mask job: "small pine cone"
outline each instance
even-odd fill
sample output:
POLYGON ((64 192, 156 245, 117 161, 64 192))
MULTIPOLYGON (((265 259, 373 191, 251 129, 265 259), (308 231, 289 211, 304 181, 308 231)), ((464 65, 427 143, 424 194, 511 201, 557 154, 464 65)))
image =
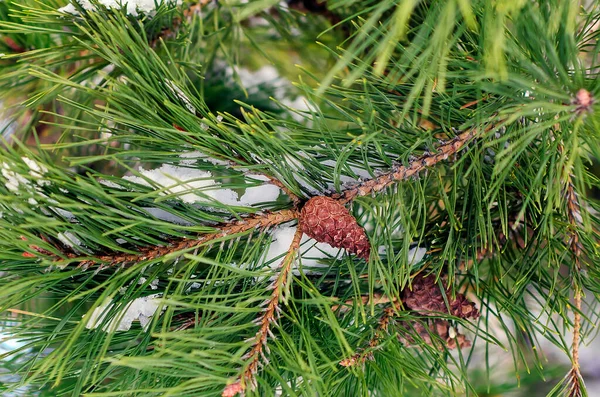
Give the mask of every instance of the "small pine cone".
POLYGON ((356 220, 342 204, 331 198, 323 196, 318 196, 310 199, 304 206, 301 211, 300 220, 302 227, 302 231, 310 237, 320 242, 325 242, 336 248, 343 248, 361 258, 368 259, 370 252, 370 244, 364 229, 358 224, 356 220))
POLYGON ((471 346, 471 342, 467 339, 465 335, 456 332, 446 320, 438 319, 430 323, 416 322, 411 323, 405 322, 400 325, 401 329, 398 336, 400 342, 407 346, 419 346, 419 341, 412 336, 416 334, 427 344, 441 350, 445 348, 454 349, 458 346, 464 348, 471 346), (435 338, 436 334, 440 339, 435 338))
POLYGON ((442 282, 446 290, 442 292, 433 275, 426 277, 419 276, 414 279, 412 285, 412 290, 408 288, 404 289, 403 294, 403 302, 406 307, 422 315, 433 315, 443 313, 449 313, 454 316, 461 318, 477 318, 479 315, 474 303, 470 301, 462 294, 457 294, 453 300, 444 282, 442 282), (446 303, 445 297, 448 301, 448 306, 446 303))

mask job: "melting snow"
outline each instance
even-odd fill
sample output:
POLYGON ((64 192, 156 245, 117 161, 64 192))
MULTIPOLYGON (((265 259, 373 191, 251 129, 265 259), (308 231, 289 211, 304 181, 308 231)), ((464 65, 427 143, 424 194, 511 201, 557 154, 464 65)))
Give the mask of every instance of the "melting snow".
MULTIPOLYGON (((121 309, 111 320, 102 327, 102 330, 106 332, 121 331, 126 331, 131 328, 133 321, 139 321, 142 327, 146 330, 152 317, 156 312, 160 304, 160 298, 163 294, 154 294, 144 297, 138 298, 127 304, 125 308, 121 309)), ((103 304, 95 309, 91 315, 86 325, 87 329, 95 329, 99 327, 105 319, 108 313, 114 306, 111 299, 107 299, 103 304)))
POLYGON ((64 244, 69 247, 74 248, 78 248, 82 246, 82 242, 81 241, 74 233, 67 231, 65 232, 58 233, 57 238, 64 244))
POLYGON ((210 172, 196 169, 175 166, 169 164, 165 164, 158 169, 148 170, 140 168, 139 172, 144 177, 132 176, 125 176, 124 179, 146 186, 152 186, 148 180, 152 181, 157 185, 164 188, 163 194, 172 194, 177 195, 183 201, 187 203, 204 202, 210 202, 211 198, 224 204, 231 205, 239 204, 237 193, 230 189, 226 189, 220 188, 220 184, 214 181, 210 172), (190 192, 194 191, 202 191, 204 197, 190 192))
MULTIPOLYGON (((98 3, 108 8, 123 9, 127 13, 133 16, 137 16, 140 14, 152 15, 156 9, 156 6, 164 3, 164 1, 158 0, 129 0, 125 1, 117 0, 98 0, 98 3)), ((79 15, 77 8, 72 4, 68 4, 68 5, 58 9, 59 12, 67 13, 75 15, 79 15)), ((81 7, 87 11, 93 11, 96 9, 94 4, 93 4, 88 0, 77 0, 77 2, 81 7)), ((175 1, 168 1, 167 3, 172 6, 176 6, 181 4, 183 0, 177 0, 175 1)))
MULTIPOLYGON (((270 184, 248 187, 240 199, 237 193, 230 189, 222 188, 220 183, 214 180, 212 174, 208 171, 168 164, 164 164, 160 168, 149 170, 139 169, 140 176, 125 176, 124 179, 146 186, 158 185, 163 190, 162 194, 174 194, 185 203, 206 203, 210 204, 213 200, 226 205, 251 206, 263 202, 275 201, 279 197, 280 189, 270 184), (202 191, 202 195, 194 193, 202 191)), ((186 224, 187 222, 173 215, 158 209, 146 208, 146 210, 159 218, 177 223, 186 224)), ((192 165, 199 159, 210 159, 197 152, 191 152, 182 154, 184 159, 181 164, 192 165)), ((253 175, 247 177, 247 182, 263 181, 267 179, 260 176, 253 175)))
MULTIPOLYGON (((302 265, 309 267, 326 267, 327 265, 320 264, 317 260, 332 256, 335 257, 341 249, 333 247, 326 243, 319 243, 313 244, 314 240, 304 234, 301 241, 302 265)), ((292 241, 296 230, 296 226, 289 227, 286 226, 275 229, 269 249, 266 255, 266 263, 276 258, 281 257, 287 253, 292 241)), ((272 268, 278 267, 280 260, 276 260, 271 263, 272 268)))

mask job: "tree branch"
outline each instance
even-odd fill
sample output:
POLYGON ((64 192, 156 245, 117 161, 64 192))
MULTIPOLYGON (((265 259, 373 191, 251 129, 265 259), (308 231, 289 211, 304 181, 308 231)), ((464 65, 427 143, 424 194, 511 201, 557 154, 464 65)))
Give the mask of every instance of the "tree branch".
POLYGON ((139 253, 133 254, 115 254, 99 256, 92 259, 88 259, 84 260, 80 263, 80 267, 86 267, 94 263, 101 263, 105 266, 111 266, 116 264, 136 262, 155 259, 176 252, 198 247, 216 239, 245 232, 252 229, 262 229, 277 225, 297 219, 299 215, 298 211, 294 210, 283 210, 275 212, 271 212, 264 214, 256 215, 228 224, 222 225, 218 228, 219 232, 212 234, 204 234, 195 239, 174 240, 169 246, 152 246, 141 249, 139 253))
POLYGON ((347 189, 341 194, 335 194, 331 197, 338 199, 344 204, 353 200, 358 196, 364 196, 381 191, 392 184, 413 177, 417 177, 420 172, 431 167, 457 153, 470 141, 479 136, 480 130, 473 128, 459 135, 454 138, 439 145, 436 153, 427 153, 410 162, 408 166, 402 166, 396 167, 385 173, 373 179, 368 180, 347 189))
POLYGON ((296 232, 287 253, 279 267, 279 274, 271 286, 272 290, 271 297, 264 302, 265 306, 261 315, 257 320, 260 327, 254 338, 254 343, 251 349, 244 357, 247 363, 246 367, 238 377, 235 382, 226 386, 222 393, 222 397, 232 397, 244 391, 249 385, 253 390, 256 386, 255 381, 255 375, 259 368, 261 357, 264 365, 268 363, 264 350, 268 352, 267 341, 269 336, 274 337, 271 330, 271 325, 276 323, 276 317, 279 317, 280 306, 279 305, 283 292, 287 285, 289 275, 295 256, 299 249, 302 236, 302 230, 301 225, 298 225, 296 232))
POLYGON ((385 308, 383 314, 378 321, 378 325, 375 331, 375 335, 368 342, 368 349, 362 349, 350 357, 340 361, 339 365, 346 367, 352 367, 363 363, 368 360, 373 360, 373 355, 372 350, 378 346, 383 338, 388 332, 389 325, 396 313, 400 307, 400 303, 395 303, 385 308))
MULTIPOLYGON (((573 330, 572 351, 572 367, 569 373, 570 387, 568 394, 569 397, 577 397, 582 396, 582 379, 580 371, 579 355, 579 351, 581 327, 581 320, 582 298, 583 292, 580 285, 575 281, 575 277, 572 277, 573 281, 574 299, 575 304, 573 330)), ((572 174, 568 173, 566 183, 565 194, 567 202, 567 213, 569 222, 571 226, 569 244, 574 263, 574 271, 579 273, 582 269, 581 260, 582 249, 577 232, 581 217, 579 201, 572 181, 572 174)))
MULTIPOLYGON (((218 232, 203 234, 194 239, 174 239, 164 246, 152 246, 140 248, 138 253, 133 254, 113 253, 89 258, 81 258, 80 267, 86 268, 95 263, 101 264, 101 268, 126 263, 133 263, 156 259, 176 252, 195 248, 213 240, 230 235, 244 232, 254 228, 262 229, 279 225, 290 221, 299 219, 300 214, 297 209, 286 209, 273 212, 268 212, 250 216, 242 220, 215 226, 218 232)), ((394 183, 418 176, 419 172, 432 167, 456 154, 470 142, 480 136, 479 130, 474 128, 462 133, 456 137, 439 145, 435 153, 427 153, 410 162, 407 166, 397 167, 375 178, 366 180, 339 193, 335 193, 330 196, 344 205, 358 197, 378 192, 394 183)), ((23 254, 27 256, 55 256, 55 261, 61 261, 65 259, 72 261, 78 260, 79 256, 71 252, 66 252, 60 257, 30 245, 31 251, 23 254)), ((291 200, 295 201, 300 199, 284 188, 285 193, 290 195, 291 200)), ((273 183, 278 182, 275 178, 269 177, 273 183)), ((491 126, 484 130, 490 130, 491 126)))

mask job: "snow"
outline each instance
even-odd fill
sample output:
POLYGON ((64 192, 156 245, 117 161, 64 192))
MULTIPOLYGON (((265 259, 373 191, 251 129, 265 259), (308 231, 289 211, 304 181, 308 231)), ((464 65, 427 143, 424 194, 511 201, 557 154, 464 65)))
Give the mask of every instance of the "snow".
POLYGON ((187 292, 188 292, 194 289, 200 289, 202 286, 203 285, 197 282, 192 282, 186 291, 187 292))
POLYGON ((237 74, 243 86, 248 88, 252 91, 259 91, 259 85, 269 83, 276 87, 275 96, 278 97, 285 95, 285 87, 282 81, 280 81, 280 75, 275 67, 268 65, 262 67, 255 72, 245 68, 236 67, 235 70, 228 66, 225 71, 226 77, 232 77, 237 74))
MULTIPOLYGON (((157 186, 162 189, 161 195, 173 194, 185 203, 200 203, 209 204, 215 201, 225 205, 250 206, 260 203, 276 201, 280 194, 280 189, 269 183, 258 186, 249 186, 241 197, 233 190, 222 187, 220 183, 214 180, 212 173, 208 171, 168 164, 165 164, 156 169, 146 170, 142 168, 139 169, 140 176, 125 176, 123 179, 146 186, 157 186), (202 192, 203 196, 193 192, 202 192)), ((176 216, 158 208, 145 208, 145 210, 156 217, 173 223, 188 224, 188 222, 176 216)), ((196 163, 198 159, 207 160, 213 163, 222 161, 216 159, 212 159, 199 152, 186 152, 180 156, 184 159, 179 164, 191 166, 196 163)), ((248 175, 245 179, 250 184, 259 181, 268 181, 268 178, 255 175, 248 175)))
MULTIPOLYGON (((260 203, 276 201, 280 194, 281 190, 276 186, 272 184, 263 184, 263 185, 245 188, 247 189, 240 199, 241 205, 250 206, 260 203)), ((261 181, 268 181, 268 178, 258 175, 254 175, 245 179, 248 181, 258 180, 261 181)))
POLYGON ((116 189, 123 189, 123 186, 120 185, 112 181, 101 179, 99 179, 98 182, 104 186, 116 189))
MULTIPOLYGON (((160 281, 157 277, 150 282, 149 287, 153 290, 159 289, 158 288, 158 286, 160 281)), ((142 285, 147 282, 147 278, 143 277, 140 277, 137 284, 140 285, 142 285)))
POLYGON ((143 176, 125 176, 124 179, 146 186, 152 186, 148 180, 150 180, 156 185, 165 188, 161 194, 165 195, 170 194, 177 195, 180 200, 187 203, 194 203, 198 202, 209 203, 211 198, 223 204, 230 205, 235 205, 239 204, 237 193, 230 189, 226 189, 220 188, 220 184, 214 181, 210 172, 191 168, 177 166, 169 164, 165 164, 159 168, 150 170, 139 169, 139 173, 143 176), (192 191, 201 191, 206 198, 191 192, 192 191))
POLYGON ((20 191, 20 186, 30 186, 29 181, 24 177, 11 170, 10 166, 6 163, 2 163, 2 171, 1 169, 2 174, 6 180, 5 185, 7 189, 16 193, 20 191))
MULTIPOLYGON (((38 188, 34 186, 32 182, 27 178, 13 170, 9 163, 3 162, 1 165, 1 173, 6 180, 5 185, 7 189, 15 193, 19 193, 23 191, 31 193, 37 193, 45 197, 38 188)), ((37 185, 42 186, 48 185, 50 183, 48 180, 42 179, 43 175, 48 172, 48 169, 43 165, 27 157, 22 157, 22 161, 30 168, 29 174, 32 179, 36 180, 37 185)), ((33 199, 27 200, 34 205, 38 203, 33 199)))
POLYGON ((189 98, 173 81, 169 80, 167 82, 166 80, 166 85, 172 93, 173 93, 178 97, 188 110, 191 114, 196 114, 196 109, 192 104, 191 100, 189 98))
MULTIPOLYGON (((163 5, 164 1, 158 0, 98 0, 99 4, 103 5, 107 8, 123 9, 129 14, 133 16, 137 16, 140 14, 152 15, 156 9, 156 3, 163 5)), ((57 10, 61 12, 75 15, 79 15, 78 9, 71 3, 57 10)), ((95 11, 95 5, 88 0, 76 0, 81 7, 87 11, 95 11)), ((167 4, 174 6, 180 5, 183 0, 178 0, 174 1, 168 1, 167 4)))
MULTIPOLYGON (((329 266, 319 263, 319 259, 334 258, 338 256, 341 249, 333 247, 326 243, 320 243, 309 237, 305 234, 302 238, 301 243, 301 264, 306 267, 316 268, 329 266)), ((292 242, 296 230, 296 226, 280 226, 274 230, 272 237, 272 241, 266 254, 265 263, 270 263, 270 267, 274 269, 278 267, 283 257, 287 252, 292 242)), ((416 246, 407 251, 407 263, 412 266, 422 261, 427 252, 426 248, 416 246)), ((299 274, 296 269, 294 273, 299 274)))
POLYGON ((144 210, 155 218, 161 220, 171 223, 181 225, 190 226, 194 224, 184 219, 165 210, 159 208, 149 207, 143 207, 144 210))
MULTIPOLYGON (((312 267, 327 267, 327 265, 320 264, 318 260, 323 258, 336 257, 341 249, 333 247, 326 243, 320 243, 312 244, 316 241, 304 234, 301 241, 301 262, 303 266, 312 267)), ((296 230, 296 226, 285 226, 275 229, 272 238, 272 242, 266 255, 266 262, 273 262, 269 265, 273 268, 278 267, 283 256, 287 253, 292 241, 296 230), (279 258, 278 261, 274 259, 279 258)))
POLYGON ((49 184, 49 181, 43 180, 41 179, 43 174, 47 173, 49 171, 46 167, 27 157, 22 157, 22 159, 25 163, 30 169, 30 174, 33 178, 38 179, 37 183, 41 185, 45 185, 49 184))
POLYGON ((81 241, 74 233, 67 231, 65 232, 58 233, 57 238, 64 244, 69 247, 74 248, 78 248, 82 246, 82 242, 81 241))
MULTIPOLYGON (((302 95, 297 96, 293 99, 288 95, 291 87, 288 81, 283 79, 276 68, 270 65, 266 65, 255 71, 252 71, 246 68, 240 67, 233 68, 228 65, 225 69, 225 75, 232 79, 236 73, 242 84, 247 90, 250 95, 261 91, 261 85, 269 84, 269 88, 274 89, 273 94, 274 98, 282 104, 293 110, 300 111, 316 111, 316 109, 310 105, 308 99, 302 95)), ((291 111, 290 116, 300 123, 307 119, 301 114, 291 111)))
POLYGON ((408 253, 408 263, 409 265, 413 265, 418 263, 422 261, 427 252, 427 249, 422 247, 416 246, 412 248, 411 248, 408 253))
MULTIPOLYGON (((150 320, 155 314, 160 304, 160 297, 163 295, 159 293, 144 297, 138 298, 128 303, 125 308, 121 309, 109 322, 102 327, 102 330, 106 332, 121 331, 127 331, 131 328, 133 321, 139 321, 144 330, 147 330, 150 320)), ((107 315, 114 305, 111 299, 107 299, 104 303, 93 311, 86 325, 86 329, 95 329, 99 327, 105 319, 107 315)))
MULTIPOLYGON (((310 105, 306 97, 300 95, 293 100, 288 97, 280 98, 279 101, 285 106, 293 110, 296 110, 302 112, 315 112, 317 109, 313 106, 310 105)), ((291 112, 291 116, 295 121, 300 122, 306 121, 306 117, 301 114, 295 112, 291 112)))

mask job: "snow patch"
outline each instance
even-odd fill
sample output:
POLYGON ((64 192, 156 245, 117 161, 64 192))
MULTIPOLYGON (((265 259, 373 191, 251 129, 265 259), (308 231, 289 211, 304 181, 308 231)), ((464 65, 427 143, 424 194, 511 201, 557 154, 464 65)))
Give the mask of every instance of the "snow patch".
MULTIPOLYGON (((301 262, 303 266, 310 267, 327 267, 328 265, 319 264, 319 259, 322 259, 337 256, 341 249, 333 247, 326 243, 321 243, 311 244, 315 241, 306 235, 303 235, 301 242, 301 262)), ((273 269, 279 266, 280 260, 273 260, 276 258, 282 258, 287 252, 292 242, 297 226, 285 227, 286 226, 275 229, 269 249, 266 255, 266 262, 274 261, 270 265, 273 269)), ((298 274, 297 269, 294 273, 298 274)))
POLYGON ((145 207, 142 209, 157 219, 165 221, 171 223, 186 226, 190 226, 194 224, 184 219, 165 210, 159 208, 149 207, 145 207))
POLYGON ((72 248, 79 248, 82 246, 82 242, 74 233, 67 231, 66 232, 62 232, 57 234, 57 238, 65 245, 72 248))
POLYGON ((317 111, 314 107, 310 105, 308 99, 301 95, 295 96, 293 100, 289 95, 291 86, 288 81, 283 79, 276 68, 270 65, 266 65, 255 71, 244 68, 237 67, 234 69, 228 65, 225 70, 225 76, 232 79, 236 73, 242 84, 247 90, 249 94, 255 94, 261 90, 261 85, 269 84, 269 88, 273 89, 273 97, 283 105, 291 109, 290 116, 300 123, 307 120, 301 113, 307 111, 317 111))
MULTIPOLYGON (((15 193, 19 193, 23 191, 30 193, 37 193, 45 197, 38 187, 35 186, 31 180, 13 170, 12 166, 8 163, 4 162, 1 165, 1 173, 6 180, 5 185, 7 189, 15 193)), ((47 167, 27 157, 22 157, 22 161, 28 166, 30 176, 38 186, 45 186, 50 184, 50 182, 42 178, 48 171, 47 167)), ((38 203, 34 199, 29 199, 35 201, 34 205, 38 203)))
MULTIPOLYGON (((168 164, 164 164, 160 168, 149 170, 139 169, 140 176, 125 176, 123 179, 146 186, 156 186, 160 188, 162 195, 174 194, 185 203, 201 203, 208 204, 216 202, 227 205, 248 206, 277 200, 280 194, 280 189, 272 184, 248 187, 240 199, 237 193, 230 189, 223 188, 220 183, 214 180, 212 173, 208 171, 168 164)), ((166 220, 173 223, 188 224, 190 223, 163 210, 155 208, 145 208, 145 210, 159 219, 166 220)), ((198 159, 207 160, 213 163, 212 159, 199 152, 187 152, 180 156, 185 159, 180 162, 181 165, 193 165, 198 159)), ((268 178, 263 179, 259 176, 252 175, 245 178, 248 183, 267 180, 268 178)), ((107 185, 104 180, 103 184, 107 185)))
MULTIPOLYGON (((144 297, 138 298, 130 302, 122 309, 107 323, 101 329, 106 332, 123 331, 127 331, 131 328, 133 321, 139 321, 144 330, 147 330, 150 321, 155 314, 160 304, 160 297, 163 295, 159 293, 144 297)), ((93 311, 86 325, 86 329, 96 329, 103 323, 107 315, 112 309, 114 305, 111 299, 107 299, 104 303, 93 311)), ((163 306, 163 311, 166 309, 163 306)))
POLYGON ((411 248, 408 253, 408 263, 409 265, 413 265, 418 263, 422 261, 427 252, 427 249, 422 247, 417 246, 412 248, 411 248))
MULTIPOLYGON (((157 6, 165 3, 172 7, 182 4, 182 0, 171 0, 166 2, 159 0, 98 0, 98 3, 108 8, 122 9, 127 13, 133 16, 137 16, 141 14, 149 15, 153 15, 156 10, 157 6)), ((57 10, 60 12, 75 15, 79 15, 79 10, 71 3, 57 10)), ((88 0, 75 0, 85 11, 95 11, 96 9, 95 5, 88 0)))
POLYGON ((190 113, 194 114, 195 116, 196 112, 196 109, 189 98, 173 81, 169 80, 165 82, 165 84, 173 94, 175 94, 178 98, 183 103, 190 113))
MULTIPOLYGON (((281 190, 276 186, 272 184, 263 184, 263 185, 251 187, 246 188, 245 192, 240 199, 240 202, 242 205, 251 206, 259 203, 276 201, 280 194, 281 190)), ((246 178, 248 181, 257 180, 264 181, 268 181, 268 178, 262 176, 254 176, 246 178)))
POLYGON ((139 169, 139 173, 144 177, 136 176, 125 176, 124 179, 146 186, 152 186, 149 180, 160 187, 165 188, 161 194, 166 195, 170 194, 177 195, 183 202, 190 203, 194 203, 198 202, 207 203, 211 202, 211 198, 223 204, 232 205, 239 204, 237 193, 230 189, 226 189, 220 188, 220 184, 214 181, 210 172, 196 169, 175 166, 169 164, 165 164, 157 169, 149 170, 139 169), (193 191, 202 191, 203 196, 191 192, 193 191))

